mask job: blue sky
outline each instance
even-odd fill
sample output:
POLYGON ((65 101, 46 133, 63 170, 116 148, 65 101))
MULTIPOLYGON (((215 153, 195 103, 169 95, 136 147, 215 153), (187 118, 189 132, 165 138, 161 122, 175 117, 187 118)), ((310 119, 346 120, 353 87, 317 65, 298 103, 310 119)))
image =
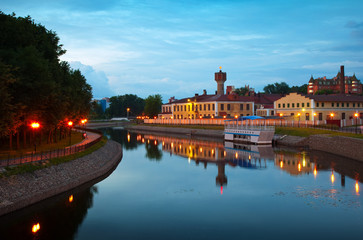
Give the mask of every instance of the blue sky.
POLYGON ((86 1, 66 0, 49 1, 35 0, 20 1, 16 0, 1 0, 0 10, 7 14, 14 12, 19 16, 31 16, 35 21, 56 32, 67 52, 61 59, 70 62, 72 67, 80 69, 92 86, 94 98, 132 93, 144 98, 152 94, 161 94, 165 103, 171 95, 180 98, 200 93, 205 89, 210 93, 214 93, 216 89, 214 74, 220 65, 227 74, 227 81, 225 85, 243 86, 247 84, 259 91, 267 84, 284 81, 291 86, 306 84, 312 74, 315 77, 332 77, 336 75, 341 65, 345 65, 346 76, 356 74, 357 78, 363 81, 363 1, 353 0, 306 1, 286 0, 241 0, 207 1, 183 0, 179 1, 163 0, 90 0, 86 1))

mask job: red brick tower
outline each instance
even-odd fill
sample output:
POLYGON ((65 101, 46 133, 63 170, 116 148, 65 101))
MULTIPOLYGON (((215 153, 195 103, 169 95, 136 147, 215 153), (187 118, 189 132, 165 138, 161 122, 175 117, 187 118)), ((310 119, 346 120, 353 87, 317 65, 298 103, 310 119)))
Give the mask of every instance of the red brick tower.
POLYGON ((217 83, 217 95, 224 95, 224 83, 226 80, 226 72, 222 72, 221 68, 223 67, 220 67, 220 71, 215 73, 215 80, 217 83))

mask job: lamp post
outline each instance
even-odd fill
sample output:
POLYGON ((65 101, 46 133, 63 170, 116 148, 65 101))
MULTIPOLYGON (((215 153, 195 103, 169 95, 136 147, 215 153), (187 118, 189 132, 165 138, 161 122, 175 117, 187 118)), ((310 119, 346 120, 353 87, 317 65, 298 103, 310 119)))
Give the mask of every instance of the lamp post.
POLYGON ((315 128, 315 118, 317 114, 314 112, 313 115, 313 124, 315 128))
POLYGON ((71 136, 72 132, 71 131, 73 124, 73 123, 74 122, 70 121, 69 120, 68 125, 70 128, 70 132, 69 145, 71 145, 71 136))
POLYGON ((127 108, 127 120, 129 117, 130 108, 127 108))
POLYGON ((357 131, 358 119, 358 113, 355 113, 354 116, 356 120, 356 122, 355 126, 356 124, 355 128, 355 132, 357 135, 358 129, 357 131))
POLYGON ((283 113, 281 113, 279 114, 280 118, 280 126, 282 126, 282 121, 283 113))
POLYGON ((301 116, 300 112, 298 113, 297 114, 299 119, 298 120, 298 127, 300 127, 300 116, 301 116))
POLYGON ((39 129, 40 125, 38 122, 34 122, 32 123, 31 124, 31 128, 33 129, 34 141, 34 151, 36 154, 36 134, 35 130, 38 129, 39 129))

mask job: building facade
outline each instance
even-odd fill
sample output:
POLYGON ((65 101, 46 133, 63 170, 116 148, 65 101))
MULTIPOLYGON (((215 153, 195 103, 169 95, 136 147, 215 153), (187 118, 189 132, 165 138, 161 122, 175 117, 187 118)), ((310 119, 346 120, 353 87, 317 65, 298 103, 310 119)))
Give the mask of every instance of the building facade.
POLYGON ((291 93, 274 102, 275 111, 277 116, 281 116, 285 119, 294 120, 319 121, 330 120, 349 120, 355 118, 354 114, 358 113, 358 118, 363 119, 363 96, 343 95, 304 95, 296 93, 291 93))
POLYGON ((308 83, 308 94, 315 94, 319 91, 332 91, 333 93, 352 94, 362 94, 362 85, 360 81, 356 78, 355 73, 353 76, 347 77, 349 76, 344 76, 344 66, 341 66, 341 68, 340 72, 338 72, 337 76, 331 79, 328 79, 325 77, 315 79, 311 77, 308 83), (342 82, 341 79, 345 79, 342 82))

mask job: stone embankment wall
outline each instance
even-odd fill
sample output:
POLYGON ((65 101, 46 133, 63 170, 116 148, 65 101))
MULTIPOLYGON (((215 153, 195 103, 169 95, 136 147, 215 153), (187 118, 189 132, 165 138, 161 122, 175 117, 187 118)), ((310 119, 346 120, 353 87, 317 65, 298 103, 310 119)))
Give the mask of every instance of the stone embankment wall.
POLYGON ((219 130, 199 129, 186 128, 170 127, 157 127, 153 126, 137 125, 127 125, 129 126, 125 126, 125 128, 130 129, 141 131, 156 132, 182 135, 197 136, 209 137, 214 138, 219 138, 223 139, 224 137, 224 132, 223 130, 219 130))
POLYGON ((93 180, 109 174, 116 168, 122 157, 122 148, 120 144, 113 141, 109 140, 105 146, 88 155, 69 162, 53 166, 30 173, 0 178, 0 215, 2 215, 26 207, 30 205, 72 189, 93 180))
POLYGON ((313 135, 308 138, 305 142, 309 149, 322 151, 327 152, 338 155, 357 160, 363 161, 363 139, 352 138, 344 137, 340 136, 330 137, 323 135, 313 135))

